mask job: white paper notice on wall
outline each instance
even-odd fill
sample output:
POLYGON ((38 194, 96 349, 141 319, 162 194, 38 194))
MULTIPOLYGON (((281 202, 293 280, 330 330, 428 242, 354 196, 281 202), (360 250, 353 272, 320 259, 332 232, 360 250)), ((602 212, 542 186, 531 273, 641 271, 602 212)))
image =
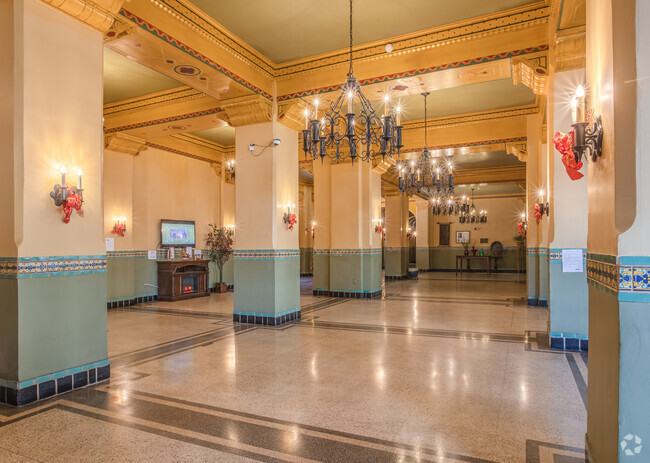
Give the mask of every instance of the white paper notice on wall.
POLYGON ((149 250, 148 253, 148 259, 151 260, 156 260, 157 258, 157 251, 155 250, 149 250))
POLYGON ((563 272, 569 272, 574 273, 579 272, 583 272, 583 249, 563 249, 562 252, 562 260, 563 272))
POLYGON ((106 250, 107 252, 114 251, 114 238, 105 238, 105 244, 106 250))

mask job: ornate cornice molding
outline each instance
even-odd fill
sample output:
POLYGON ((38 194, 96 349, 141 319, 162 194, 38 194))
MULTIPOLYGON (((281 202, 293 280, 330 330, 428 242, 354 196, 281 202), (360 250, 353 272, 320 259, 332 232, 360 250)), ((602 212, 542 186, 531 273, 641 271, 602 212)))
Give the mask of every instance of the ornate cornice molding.
POLYGON ((158 92, 140 97, 107 104, 104 105, 104 115, 109 116, 147 109, 153 109, 169 105, 170 104, 185 102, 203 98, 205 98, 205 94, 202 92, 189 87, 179 87, 179 88, 158 92))
MULTIPOLYGON (((458 22, 430 29, 357 46, 353 48, 353 57, 356 62, 361 62, 388 58, 405 54, 424 51, 436 47, 493 36, 516 30, 519 30, 548 23, 549 8, 543 1, 536 4, 504 11, 490 15, 458 22), (389 55, 385 51, 386 43, 391 43, 395 49, 389 55)), ((325 67, 337 66, 346 64, 349 58, 348 50, 337 50, 337 51, 276 65, 276 76, 280 79, 301 73, 314 72, 321 70, 325 67)))
MULTIPOLYGON (((528 106, 530 107, 510 108, 502 110, 481 112, 461 115, 448 117, 444 117, 432 119, 427 122, 428 130, 439 128, 446 128, 479 123, 489 121, 516 118, 522 118, 532 114, 538 113, 539 109, 535 106, 528 106)), ((403 123, 403 131, 420 130, 424 128, 424 120, 416 120, 403 123)))
POLYGON ((226 114, 229 124, 234 127, 242 126, 272 121, 272 106, 268 100, 256 95, 248 97, 242 97, 224 101, 221 108, 226 114))
POLYGON ((206 110, 193 112, 185 114, 172 116, 153 120, 140 122, 117 127, 110 128, 105 130, 105 134, 107 134, 140 128, 154 126, 154 125, 163 124, 171 122, 175 122, 213 114, 217 114, 225 111, 221 108, 213 108, 206 110))
POLYGON ((40 0, 47 4, 91 27, 101 32, 106 32, 112 25, 116 15, 119 12, 124 0, 40 0))
POLYGON ((114 133, 116 134, 106 135, 104 145, 105 149, 125 153, 125 154, 136 155, 142 151, 147 149, 146 142, 144 139, 121 133, 114 133))
MULTIPOLYGON (((503 144, 505 150, 505 146, 509 143, 513 143, 526 142, 528 137, 517 137, 513 138, 508 138, 471 142, 441 145, 430 147, 429 148, 430 151, 470 147, 486 145, 496 145, 503 144)), ((403 154, 414 152, 422 151, 425 147, 418 147, 416 148, 410 148, 401 152, 403 154)))

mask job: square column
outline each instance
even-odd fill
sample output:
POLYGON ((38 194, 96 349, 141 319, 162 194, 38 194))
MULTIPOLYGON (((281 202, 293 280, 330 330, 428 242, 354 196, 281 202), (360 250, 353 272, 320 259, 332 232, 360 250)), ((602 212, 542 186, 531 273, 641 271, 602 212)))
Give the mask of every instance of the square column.
POLYGON ((428 271, 433 269, 433 257, 432 248, 430 244, 430 230, 433 226, 433 215, 429 207, 429 201, 417 197, 416 202, 416 264, 419 271, 428 271))
POLYGON ((372 164, 364 162, 323 165, 317 160, 314 167, 315 178, 315 219, 317 223, 316 250, 314 254, 314 294, 341 297, 364 298, 380 297, 382 292, 381 269, 381 234, 375 232, 375 226, 381 215, 381 181, 380 174, 374 170, 372 164), (326 233, 323 229, 326 225, 330 228, 326 233))
POLYGON ((403 193, 396 193, 398 194, 386 195, 385 202, 386 230, 385 265, 385 276, 386 280, 403 279, 407 278, 409 255, 409 249, 407 235, 409 211, 408 196, 403 193))
MULTIPOLYGON (((540 192, 544 187, 541 174, 542 166, 541 143, 541 117, 536 114, 527 117, 527 148, 528 152, 526 166, 526 183, 528 232, 527 233, 527 265, 526 269, 528 298, 528 305, 538 305, 540 296, 540 267, 539 262, 540 258, 541 224, 537 224, 534 215, 534 205, 540 201, 540 192)), ((547 219, 543 217, 542 221, 547 219)))
POLYGON ((285 213, 298 215, 298 137, 296 132, 276 121, 236 128, 236 163, 237 167, 236 196, 237 239, 234 260, 235 295, 234 300, 234 322, 276 326, 300 317, 300 253, 298 243, 299 227, 297 219, 291 231, 282 219, 285 213), (271 146, 272 139, 281 139, 280 146, 271 146), (249 144, 256 144, 255 151, 250 151, 249 144))
POLYGON ((7 103, 0 106, 0 163, 3 167, 3 180, 0 187, 0 213, 3 218, 0 240, 0 402, 20 406, 106 379, 110 376, 107 346, 106 280, 106 254, 103 236, 102 172, 103 40, 101 33, 37 0, 0 2, 0 61, 0 101, 7 103), (83 188, 83 217, 74 211, 68 224, 63 222, 62 207, 57 207, 49 195, 55 184, 62 184, 61 165, 67 168, 66 184, 83 188), (79 186, 78 168, 82 171, 82 182, 79 186))

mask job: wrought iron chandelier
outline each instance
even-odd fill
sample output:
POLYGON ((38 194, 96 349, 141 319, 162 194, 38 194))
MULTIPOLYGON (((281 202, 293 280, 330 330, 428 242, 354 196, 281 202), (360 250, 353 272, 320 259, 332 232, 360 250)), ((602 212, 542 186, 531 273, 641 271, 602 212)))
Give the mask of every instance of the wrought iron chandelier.
POLYGON ((453 167, 451 161, 445 161, 440 157, 432 158, 431 153, 428 148, 427 124, 428 120, 427 115, 427 97, 430 92, 425 92, 421 94, 424 98, 424 124, 425 146, 420 155, 419 159, 397 165, 399 177, 399 181, 398 185, 401 192, 409 192, 409 194, 426 192, 430 196, 434 196, 438 199, 443 199, 447 200, 454 196, 454 188, 453 167))
POLYGON ((460 207, 461 203, 459 198, 452 196, 447 197, 442 197, 432 198, 431 203, 432 214, 435 216, 446 215, 458 215, 460 212, 460 207))
POLYGON ((362 92, 360 84, 353 74, 353 55, 352 0, 350 0, 349 70, 346 81, 338 98, 329 104, 327 112, 319 119, 317 98, 312 108, 305 110, 305 128, 302 132, 303 151, 314 160, 327 157, 338 162, 349 158, 354 163, 355 159, 369 161, 379 157, 392 156, 399 153, 402 146, 402 127, 400 123, 400 106, 391 107, 386 94, 383 117, 379 117, 369 101, 362 92), (355 100, 360 108, 358 115, 354 111, 355 100), (362 145, 360 150, 358 144, 362 145))
POLYGON ((470 199, 466 197, 461 201, 460 210, 459 223, 487 223, 487 211, 484 210, 478 211, 474 203, 473 195, 474 193, 474 187, 471 190, 471 206, 470 203, 470 199))

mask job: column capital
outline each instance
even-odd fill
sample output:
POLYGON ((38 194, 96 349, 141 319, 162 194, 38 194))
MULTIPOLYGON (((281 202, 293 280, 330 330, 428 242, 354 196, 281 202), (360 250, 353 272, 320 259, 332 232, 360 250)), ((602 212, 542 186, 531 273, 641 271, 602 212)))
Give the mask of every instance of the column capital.
POLYGON ((147 149, 146 142, 144 139, 118 132, 113 134, 106 135, 104 145, 105 149, 106 149, 132 155, 136 155, 147 149))
POLYGON ((258 95, 235 98, 223 101, 222 108, 226 113, 229 124, 235 127, 250 125, 272 121, 272 105, 270 101, 258 95))
POLYGON ((40 0, 43 2, 101 32, 105 32, 110 28, 113 23, 115 16, 120 10, 124 0, 40 0))

